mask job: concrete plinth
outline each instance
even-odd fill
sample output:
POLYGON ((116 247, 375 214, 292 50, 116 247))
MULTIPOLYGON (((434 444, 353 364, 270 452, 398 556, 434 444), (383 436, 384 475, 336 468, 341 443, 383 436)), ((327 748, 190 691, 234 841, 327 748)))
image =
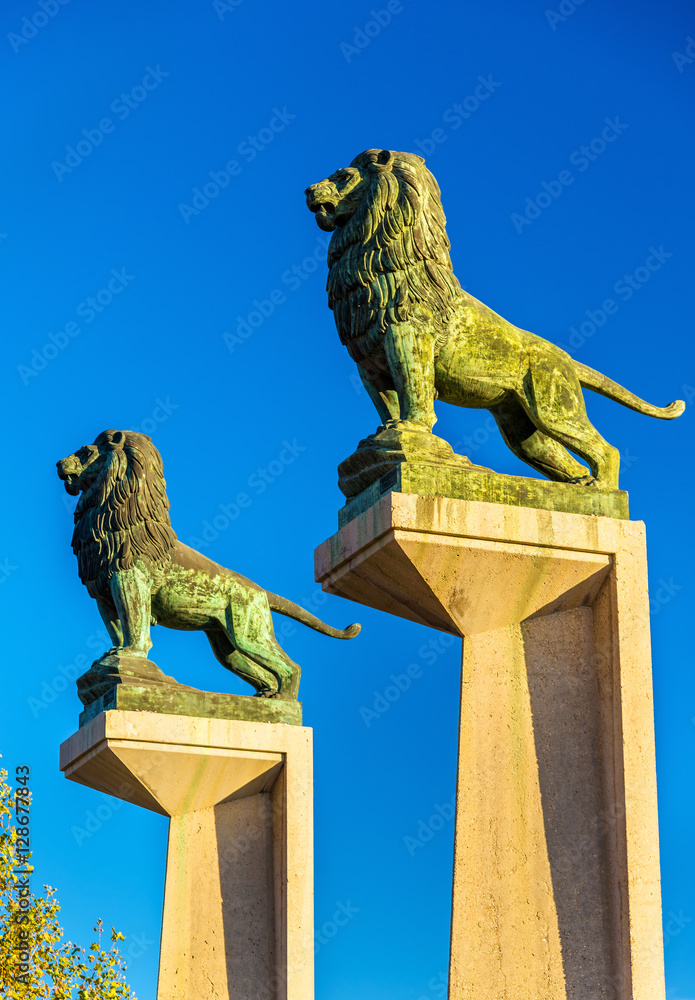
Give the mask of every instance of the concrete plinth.
POLYGON ((640 522, 499 504, 389 493, 316 550, 316 577, 327 591, 464 638, 463 650, 449 995, 452 1000, 661 1000, 664 992, 649 623, 644 526, 640 522))
POLYGON ((312 742, 310 729, 288 725, 166 715, 151 712, 107 711, 90 721, 61 746, 61 768, 70 779, 170 817, 158 993, 157 1000, 311 1000, 313 996, 313 941, 312 742))

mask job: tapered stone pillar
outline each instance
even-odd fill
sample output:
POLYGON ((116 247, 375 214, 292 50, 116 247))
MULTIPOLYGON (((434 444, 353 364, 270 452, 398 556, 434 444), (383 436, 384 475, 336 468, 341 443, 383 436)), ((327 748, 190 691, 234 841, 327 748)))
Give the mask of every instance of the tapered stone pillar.
POLYGON ((451 1000, 661 1000, 664 992, 649 623, 644 526, 640 523, 600 516, 390 492, 353 519, 316 552, 316 577, 327 591, 464 638, 463 647, 449 994, 451 1000))
POLYGON ((313 921, 312 752, 311 730, 300 726, 166 715, 150 712, 106 711, 87 723, 61 747, 61 768, 70 779, 170 817, 158 993, 157 1000, 313 1000, 313 921))

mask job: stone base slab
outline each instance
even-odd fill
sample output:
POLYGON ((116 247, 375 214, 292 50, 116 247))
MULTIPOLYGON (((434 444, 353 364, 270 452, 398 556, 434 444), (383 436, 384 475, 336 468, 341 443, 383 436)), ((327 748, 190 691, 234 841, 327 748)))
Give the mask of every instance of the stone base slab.
POLYGON ((294 701, 202 691, 175 683, 167 685, 154 685, 131 680, 128 684, 116 683, 108 689, 106 693, 90 704, 79 716, 80 728, 106 710, 158 712, 162 714, 302 726, 302 703, 294 701))
POLYGON ((91 720, 61 746, 60 765, 67 778, 172 818, 170 822, 157 1000, 313 1000, 313 798, 311 730, 299 726, 171 715, 142 711, 106 711, 91 720))
POLYGON ((378 479, 350 499, 339 512, 339 528, 344 527, 349 521, 368 510, 385 494, 391 491, 405 494, 502 504, 514 506, 624 519, 630 518, 627 491, 615 491, 495 473, 470 464, 466 465, 462 463, 439 464, 422 460, 394 462, 378 479))

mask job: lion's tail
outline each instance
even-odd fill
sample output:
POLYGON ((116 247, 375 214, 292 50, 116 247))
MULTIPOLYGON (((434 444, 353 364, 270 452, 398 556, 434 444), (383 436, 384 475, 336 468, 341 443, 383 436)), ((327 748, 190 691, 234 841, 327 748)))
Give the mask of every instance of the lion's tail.
POLYGON ((673 419, 678 417, 685 411, 685 403, 679 399, 664 407, 658 407, 641 399, 631 392, 605 376, 601 373, 579 362, 574 361, 576 371, 582 386, 611 399, 637 412, 650 416, 663 419, 673 419))
POLYGON ((337 629, 325 623, 315 616, 290 600, 269 592, 266 593, 271 610, 291 618, 327 636, 340 639, 349 639, 358 635, 361 630, 361 625, 356 623, 351 625, 344 629, 337 629))

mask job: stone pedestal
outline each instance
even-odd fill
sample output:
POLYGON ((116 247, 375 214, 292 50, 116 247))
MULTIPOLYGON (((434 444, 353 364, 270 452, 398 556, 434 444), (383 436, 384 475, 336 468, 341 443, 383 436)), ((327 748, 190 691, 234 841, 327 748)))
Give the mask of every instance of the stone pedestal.
POLYGON ((158 993, 157 1000, 311 1000, 313 996, 313 863, 312 742, 310 729, 289 725, 167 715, 144 711, 106 711, 91 720, 61 746, 61 768, 70 779, 170 817, 158 993))
POLYGON ((391 492, 348 523, 316 552, 316 577, 327 591, 464 638, 463 649, 449 999, 457 1000, 664 1000, 664 989, 649 624, 644 527, 641 523, 582 514, 391 492))

